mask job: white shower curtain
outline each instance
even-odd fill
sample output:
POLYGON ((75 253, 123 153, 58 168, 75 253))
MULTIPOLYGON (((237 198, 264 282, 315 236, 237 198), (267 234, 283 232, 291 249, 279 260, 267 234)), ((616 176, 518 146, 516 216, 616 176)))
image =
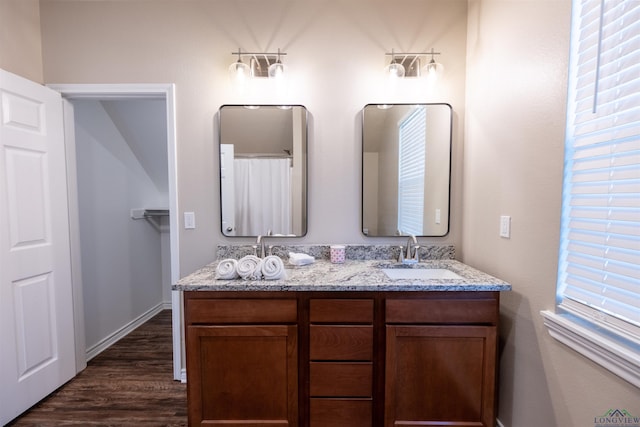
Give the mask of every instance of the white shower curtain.
POLYGON ((292 233, 291 202, 291 174, 290 159, 234 159, 234 166, 236 197, 235 221, 238 235, 266 235, 269 229, 274 234, 280 234, 287 235, 292 233))

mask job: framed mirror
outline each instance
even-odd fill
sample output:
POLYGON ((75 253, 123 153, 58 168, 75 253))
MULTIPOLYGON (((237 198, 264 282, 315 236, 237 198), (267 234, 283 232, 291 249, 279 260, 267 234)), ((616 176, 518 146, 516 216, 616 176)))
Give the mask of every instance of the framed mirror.
POLYGON ((452 108, 450 104, 367 104, 362 113, 363 122, 362 127, 362 231, 365 236, 395 236, 402 235, 429 236, 445 236, 449 230, 452 108))
POLYGON ((221 217, 222 233, 226 236, 254 237, 260 235, 271 235, 295 237, 304 236, 307 231, 307 109, 300 105, 224 105, 219 109, 221 202, 221 217))

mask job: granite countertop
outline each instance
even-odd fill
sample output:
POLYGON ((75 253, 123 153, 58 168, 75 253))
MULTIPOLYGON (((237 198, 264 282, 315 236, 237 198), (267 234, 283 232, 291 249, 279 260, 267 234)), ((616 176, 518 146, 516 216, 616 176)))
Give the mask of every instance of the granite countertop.
POLYGON ((511 290, 511 285, 501 280, 452 259, 427 260, 411 265, 403 265, 387 260, 348 260, 342 264, 333 264, 325 259, 317 259, 313 264, 302 266, 294 266, 285 261, 287 278, 283 280, 266 280, 254 281, 237 279, 233 280, 215 280, 217 261, 181 279, 173 286, 173 290, 184 291, 506 291, 511 290), (380 268, 391 267, 397 268, 441 268, 452 270, 464 279, 404 279, 390 280, 380 268))

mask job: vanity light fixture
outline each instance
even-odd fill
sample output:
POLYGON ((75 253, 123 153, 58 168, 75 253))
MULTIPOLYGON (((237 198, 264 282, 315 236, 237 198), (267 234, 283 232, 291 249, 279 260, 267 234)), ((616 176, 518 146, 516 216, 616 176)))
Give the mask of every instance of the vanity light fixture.
POLYGON ((285 67, 280 57, 287 55, 279 49, 276 53, 266 52, 244 52, 240 49, 236 52, 232 52, 232 55, 237 55, 238 59, 229 68, 230 76, 232 80, 236 80, 248 78, 258 78, 262 77, 275 78, 279 78, 283 76, 285 72, 285 67), (243 62, 243 57, 248 59, 249 64, 243 62))
POLYGON ((440 52, 435 52, 433 47, 430 52, 417 52, 397 53, 392 49, 391 53, 384 54, 391 57, 391 63, 384 68, 390 78, 413 77, 418 77, 425 75, 431 78, 442 74, 444 68, 442 64, 435 61, 435 55, 440 55, 440 52), (425 67, 421 68, 421 63, 423 59, 426 63, 425 67), (426 61, 430 55, 430 61, 426 61))

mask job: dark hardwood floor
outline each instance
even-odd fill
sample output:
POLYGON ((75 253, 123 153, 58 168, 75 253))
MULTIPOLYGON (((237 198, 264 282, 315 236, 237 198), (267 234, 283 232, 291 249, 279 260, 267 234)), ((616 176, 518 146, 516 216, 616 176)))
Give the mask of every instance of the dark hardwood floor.
POLYGON ((8 425, 13 426, 187 426, 186 385, 172 379, 172 361, 171 310, 164 310, 89 362, 87 368, 77 376, 8 425))

